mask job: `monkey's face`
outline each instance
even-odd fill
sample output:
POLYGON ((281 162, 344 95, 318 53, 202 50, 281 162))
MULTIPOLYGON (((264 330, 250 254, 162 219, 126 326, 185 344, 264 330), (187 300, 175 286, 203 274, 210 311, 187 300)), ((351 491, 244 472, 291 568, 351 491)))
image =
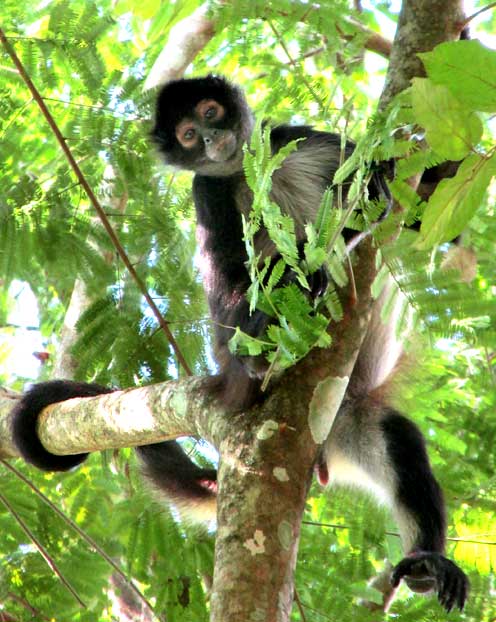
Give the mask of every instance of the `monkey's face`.
POLYGON ((202 155, 204 160, 219 163, 228 161, 232 156, 236 154, 238 143, 236 132, 232 129, 225 127, 226 111, 224 106, 213 99, 203 99, 194 108, 191 116, 183 118, 176 126, 175 133, 177 141, 186 151, 195 154, 195 160, 199 162, 202 155))
POLYGON ((173 82, 166 85, 159 95, 157 103, 156 123, 152 135, 167 163, 177 167, 195 171, 201 174, 216 176, 226 176, 242 170, 243 146, 251 133, 252 125, 251 113, 241 91, 222 78, 213 76, 173 82))

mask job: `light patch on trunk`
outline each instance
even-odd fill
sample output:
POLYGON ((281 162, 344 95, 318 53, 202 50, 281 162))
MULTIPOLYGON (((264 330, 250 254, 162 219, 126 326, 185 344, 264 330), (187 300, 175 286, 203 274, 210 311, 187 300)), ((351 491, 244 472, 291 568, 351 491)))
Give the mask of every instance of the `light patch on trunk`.
POLYGON ((311 401, 309 411, 309 424, 312 437, 315 443, 320 444, 326 440, 329 434, 336 415, 340 406, 348 385, 349 377, 331 377, 327 378, 318 384, 315 389, 311 401))
POLYGON ((188 400, 186 392, 183 390, 176 390, 172 395, 168 401, 170 406, 178 416, 182 417, 186 416, 188 408, 187 409, 188 400))
POLYGON ((288 474, 286 468, 282 467, 275 467, 273 470, 273 474, 276 479, 281 482, 286 482, 290 479, 288 474))
POLYGON ((261 530, 255 530, 253 538, 246 541, 243 545, 250 552, 252 556, 265 553, 265 542, 266 538, 264 534, 261 530))
POLYGON ((278 431, 279 427, 278 423, 273 420, 266 420, 257 432, 257 440, 267 440, 273 436, 276 431, 278 431))
POLYGON ((292 527, 290 523, 286 521, 281 521, 278 527, 278 535, 279 541, 284 550, 288 551, 291 547, 293 540, 293 531, 292 527))

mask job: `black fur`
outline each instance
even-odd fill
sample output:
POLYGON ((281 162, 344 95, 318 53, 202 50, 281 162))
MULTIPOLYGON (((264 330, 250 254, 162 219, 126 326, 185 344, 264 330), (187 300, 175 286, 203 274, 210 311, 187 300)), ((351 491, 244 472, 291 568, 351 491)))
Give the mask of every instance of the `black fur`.
POLYGON ((423 437, 416 425, 395 411, 388 409, 381 423, 384 434, 389 458, 397 475, 398 484, 396 493, 400 502, 415 518, 419 531, 419 536, 412 551, 434 551, 440 553, 444 552, 445 544, 446 519, 442 492, 431 471, 423 437))
POLYGON ((215 469, 200 468, 190 459, 177 442, 171 441, 165 441, 160 443, 138 447, 136 451, 144 464, 144 472, 156 486, 177 504, 182 505, 190 503, 201 503, 206 500, 215 498, 217 473, 215 469))
POLYGON ((466 576, 452 561, 437 553, 421 551, 410 555, 405 558, 392 570, 391 582, 393 587, 397 587, 403 578, 413 592, 424 593, 432 591, 436 593, 440 603, 448 613, 456 606, 462 611, 469 593, 470 586, 466 576))
POLYGON ((413 550, 393 570, 391 581, 394 588, 398 585, 403 577, 412 591, 423 593, 429 591, 435 591, 441 604, 449 613, 456 604, 461 611, 469 592, 469 583, 463 572, 452 562, 444 557, 446 526, 446 519, 442 492, 431 471, 423 437, 419 429, 410 421, 395 411, 389 410, 382 421, 389 457, 393 464, 398 480, 397 488, 398 502, 414 517, 419 531, 413 550))

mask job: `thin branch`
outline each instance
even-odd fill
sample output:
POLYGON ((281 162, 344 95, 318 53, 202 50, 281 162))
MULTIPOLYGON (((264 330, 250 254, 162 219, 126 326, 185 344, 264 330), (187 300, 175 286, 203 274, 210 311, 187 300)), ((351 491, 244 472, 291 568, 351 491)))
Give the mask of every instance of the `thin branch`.
MULTIPOLYGON (((30 612, 35 620, 40 620, 42 619, 51 622, 53 618, 42 614, 39 610, 34 607, 25 599, 20 597, 12 592, 7 592, 7 598, 17 603, 30 612)), ((0 617, 0 622, 2 622, 1 619, 0 617)))
POLYGON ((306 618, 303 606, 299 596, 298 592, 295 587, 294 593, 295 601, 297 605, 300 615, 302 622, 306 622, 306 618))
MULTIPOLYGON (((366 35, 364 42, 365 49, 376 53, 386 58, 389 58, 392 48, 392 42, 384 37, 380 34, 372 30, 358 20, 351 17, 347 17, 343 20, 352 27, 366 35)), ((321 9, 320 4, 311 4, 304 15, 300 17, 298 21, 303 22, 311 11, 320 11, 321 9)), ((346 40, 351 40, 354 35, 347 35, 337 26, 338 33, 346 40)), ((278 11, 278 14, 288 18, 289 13, 284 11, 278 11)))
POLYGON ((51 557, 48 552, 27 525, 3 494, 0 493, 0 502, 13 517, 40 553, 54 574, 58 577, 61 582, 72 595, 82 608, 86 609, 86 605, 79 596, 76 591, 63 575, 51 557))
MULTIPOLYGON (((357 30, 366 35, 363 45, 368 50, 376 53, 388 59, 390 56, 392 48, 392 41, 384 37, 379 33, 372 30, 359 21, 351 17, 345 19, 346 23, 347 23, 357 30)), ((339 31, 341 36, 346 40, 351 40, 354 35, 347 35, 339 31)))
POLYGON ((70 165, 98 215, 118 254, 144 297, 172 347, 180 364, 189 376, 192 373, 168 325, 147 289, 144 283, 137 273, 118 237, 109 221, 105 212, 89 183, 82 172, 53 117, 12 46, 0 27, 0 40, 19 72, 21 76, 41 110, 54 134, 70 165))
MULTIPOLYGON (((270 28, 274 34, 280 45, 287 57, 290 65, 297 69, 299 67, 297 62, 292 56, 283 39, 272 22, 268 20, 268 24, 270 28)), ((299 76, 317 103, 322 107, 324 106, 324 103, 315 91, 312 86, 302 72, 299 72, 299 76)))
MULTIPOLYGON (((323 45, 316 48, 308 51, 297 58, 294 62, 299 63, 308 58, 314 57, 326 51, 327 47, 323 45)), ((255 80, 259 80, 265 78, 270 74, 267 72, 261 72, 254 77, 255 80)), ((287 63, 283 63, 287 66, 292 66, 293 61, 287 61, 287 63)))
MULTIPOLYGON (((469 538, 461 537, 453 536, 455 537, 447 537, 446 540, 451 542, 458 543, 466 543, 480 545, 496 546, 496 541, 490 541, 478 540, 469 538)), ((321 527, 333 528, 334 529, 351 530, 354 528, 349 525, 326 523, 310 521, 303 520, 302 523, 310 526, 321 527)), ((384 533, 389 536, 400 538, 400 534, 396 532, 389 531, 385 530, 384 533)))
POLYGON ((492 9, 496 7, 496 2, 491 2, 491 3, 483 7, 479 10, 470 16, 465 19, 462 24, 462 29, 465 27, 473 20, 477 17, 484 12, 492 9))
POLYGON ((68 516, 36 487, 35 485, 16 468, 4 460, 0 460, 1 464, 15 475, 19 479, 29 487, 45 504, 65 522, 105 560, 137 596, 153 613, 153 607, 132 580, 128 578, 124 572, 106 552, 97 543, 68 516))

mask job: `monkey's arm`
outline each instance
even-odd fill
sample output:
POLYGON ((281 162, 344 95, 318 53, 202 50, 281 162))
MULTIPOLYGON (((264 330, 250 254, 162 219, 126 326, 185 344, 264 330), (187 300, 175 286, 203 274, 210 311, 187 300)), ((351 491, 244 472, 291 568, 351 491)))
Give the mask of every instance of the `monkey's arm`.
MULTIPOLYGON (((261 380, 269 365, 264 356, 253 357, 232 355, 227 344, 237 328, 253 337, 260 337, 273 319, 259 309, 251 310, 245 294, 251 283, 246 265, 248 259, 243 236, 241 217, 237 202, 241 201, 240 194, 248 192, 242 175, 222 178, 216 178, 196 175, 193 188, 197 219, 197 235, 201 253, 201 271, 214 325, 216 357, 221 373, 211 379, 211 387, 228 407, 237 410, 244 409, 258 399, 261 380)), ((320 295, 327 284, 325 269, 308 278, 312 289, 310 296, 320 295)), ((296 278, 293 271, 288 267, 279 284, 289 283, 296 278)), ((251 203, 251 196, 248 196, 248 210, 251 203)), ((273 257, 273 263, 277 263, 278 257, 273 257)))

